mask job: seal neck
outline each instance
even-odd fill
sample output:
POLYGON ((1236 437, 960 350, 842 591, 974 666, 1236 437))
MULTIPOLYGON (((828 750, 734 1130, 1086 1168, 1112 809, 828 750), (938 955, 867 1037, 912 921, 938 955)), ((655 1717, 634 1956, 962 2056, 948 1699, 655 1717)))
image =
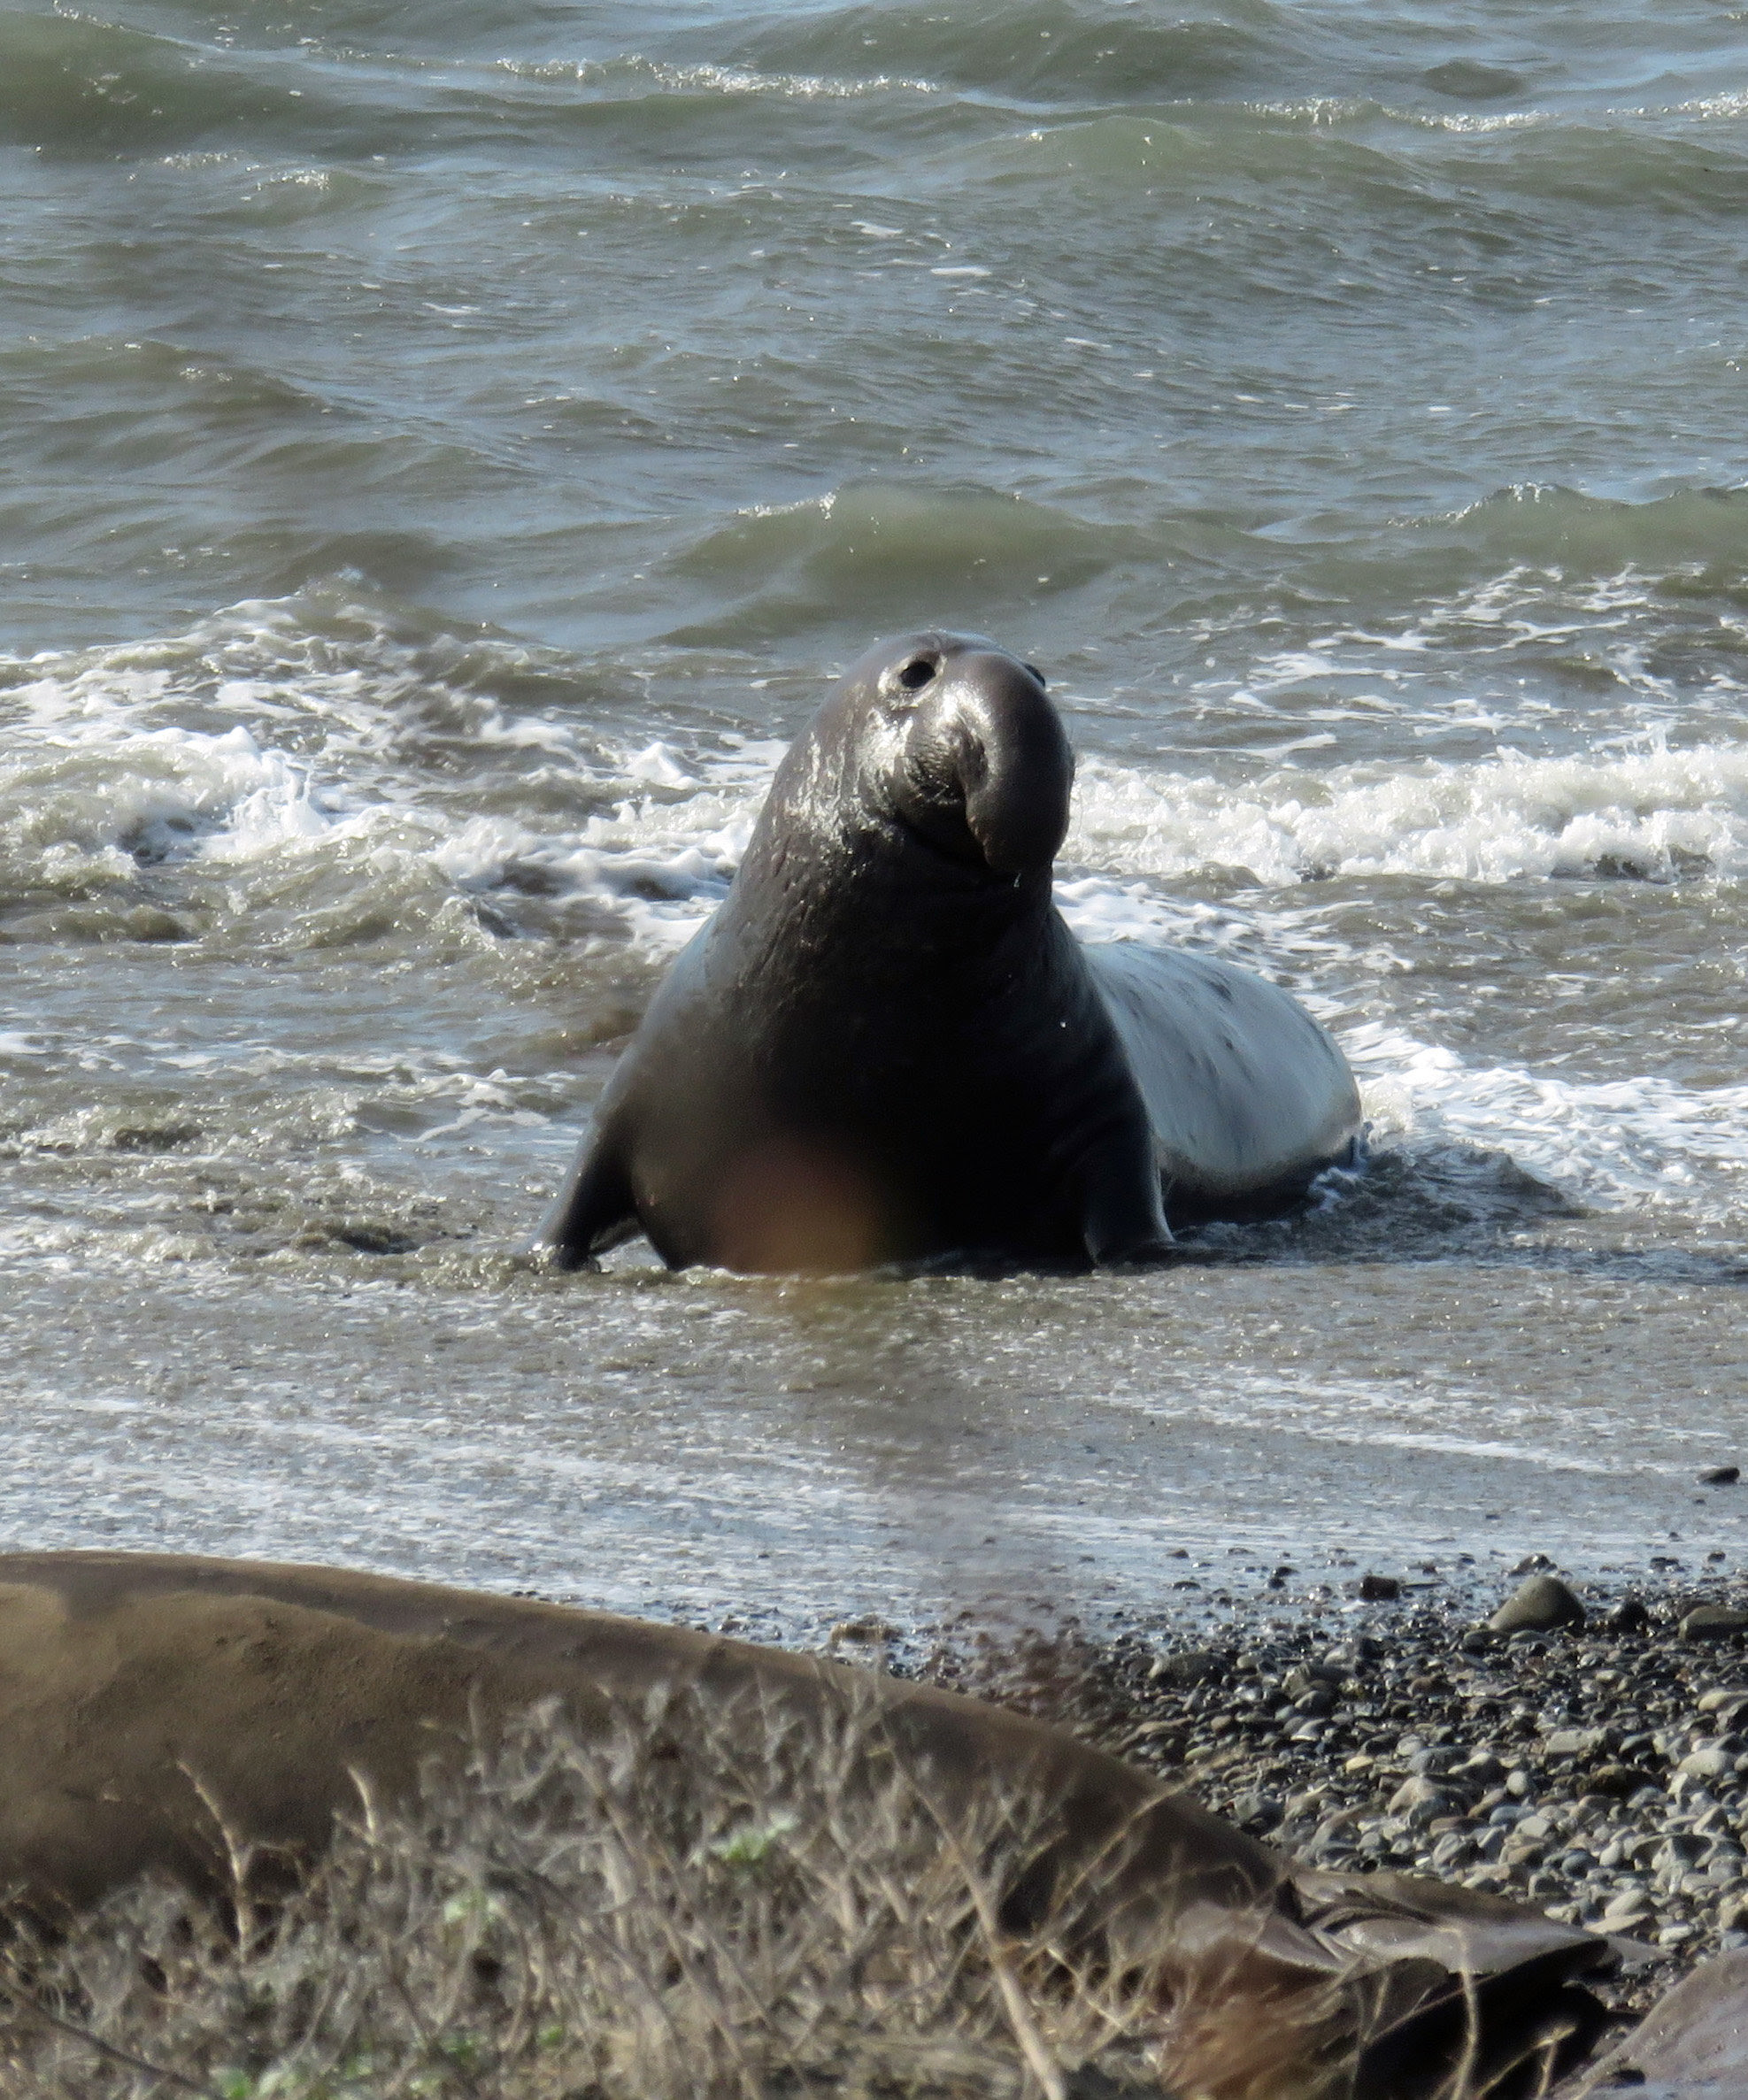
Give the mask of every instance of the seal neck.
POLYGON ((1051 868, 1047 865, 1010 876, 953 855, 918 833, 896 813, 867 811, 848 798, 823 812, 813 796, 781 799, 774 788, 723 911, 815 956, 835 945, 876 975, 893 968, 911 974, 931 961, 979 973, 991 965, 1008 974, 1014 965, 1009 949, 1040 940, 1051 913, 1051 868))

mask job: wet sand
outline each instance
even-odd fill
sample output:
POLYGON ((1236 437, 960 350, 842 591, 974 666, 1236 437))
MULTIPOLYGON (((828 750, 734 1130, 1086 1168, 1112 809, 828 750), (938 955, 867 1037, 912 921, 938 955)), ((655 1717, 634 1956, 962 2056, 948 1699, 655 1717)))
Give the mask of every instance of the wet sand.
POLYGON ((1433 1585, 1491 1584, 1533 1550, 1608 1585, 1663 1557, 1683 1580, 1748 1550, 1748 1490, 1700 1485, 1701 1465, 1736 1455, 1699 1393, 1675 1405, 1678 1373, 1658 1361, 1684 1328, 1687 1366, 1728 1350, 1729 1337, 1700 1317, 1715 1291, 1621 1273, 1575 1284, 1544 1269, 1232 1263, 1144 1278, 790 1285, 633 1271, 550 1285, 483 1254, 445 1289, 407 1279, 410 1259, 351 1254, 344 1281, 263 1259, 245 1276, 192 1260, 116 1276, 84 1262, 21 1268, 0 1320, 0 1456, 9 1482, 4 1543, 19 1550, 101 1546, 326 1561, 714 1625, 732 1616, 757 1638, 807 1642, 858 1612, 931 1627, 969 1608, 988 1618, 1072 1613, 1107 1630, 1151 1617, 1219 1621, 1284 1597, 1342 1611, 1365 1567, 1433 1585), (1611 1396, 1598 1397, 1578 1324, 1616 1308, 1611 1396), (1513 1359, 1532 1319, 1544 1343, 1532 1363, 1513 1359), (1568 1326, 1560 1294, 1584 1301, 1568 1326))

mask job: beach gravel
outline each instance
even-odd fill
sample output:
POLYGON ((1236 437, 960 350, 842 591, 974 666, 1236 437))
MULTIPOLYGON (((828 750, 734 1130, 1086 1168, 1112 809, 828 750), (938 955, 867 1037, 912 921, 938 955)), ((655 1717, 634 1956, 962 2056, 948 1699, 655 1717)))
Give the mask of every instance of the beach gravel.
POLYGON ((1536 1574, 1515 1594, 1552 1582, 1584 1617, 1547 1627, 1496 1633, 1466 1597, 1366 1604, 1362 1624, 1318 1612, 1237 1624, 1224 1640, 1183 1641, 1140 1627, 1099 1641, 1079 1635, 936 1658, 934 1675, 1050 1716, 1192 1790, 1203 1804, 1313 1866, 1351 1873, 1382 1868, 1428 1874, 1533 1904, 1557 1919, 1636 1941, 1619 1990, 1623 2005, 1641 2006, 1698 1958, 1748 1946, 1748 1584, 1583 1599, 1564 1583, 1536 1574))

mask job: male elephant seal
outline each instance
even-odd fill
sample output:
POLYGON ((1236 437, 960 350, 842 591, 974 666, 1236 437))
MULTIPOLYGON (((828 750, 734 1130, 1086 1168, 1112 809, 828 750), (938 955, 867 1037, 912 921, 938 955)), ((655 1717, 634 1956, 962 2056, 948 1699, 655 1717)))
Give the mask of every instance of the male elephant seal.
POLYGON ((750 1271, 848 1270, 882 1262, 975 1258, 1105 1265, 1163 1259, 1173 1244, 1167 1218, 1240 1215, 1277 1206, 1356 1147, 1359 1107, 1351 1073, 1329 1037, 1282 991, 1223 961, 1127 945, 1082 949, 1052 906, 1051 867, 1067 828, 1074 758, 1038 673, 981 639, 931 631, 872 651, 851 667, 781 765, 727 901, 675 961, 607 1087, 586 1142, 535 1242, 558 1265, 574 1266, 641 1228, 671 1266, 703 1262, 750 1271))
MULTIPOLYGON (((328 1845, 336 1812, 358 1812, 361 1786, 381 1807, 410 1801, 432 1765, 460 1770, 490 1732, 545 1701, 537 1726, 600 1739, 617 1720, 659 1732, 657 1753, 679 1789, 757 1767, 763 1744, 801 1737, 797 1778, 819 1765, 866 1773, 871 1801, 897 1769, 914 1781, 941 1830, 968 1827, 979 1805, 1031 1804, 1039 1812, 1035 1848, 986 1866, 1008 1932, 1044 1932, 1064 1962, 1103 1973, 1144 1966, 1165 2011, 1188 1996, 1235 2022, 1359 2052, 1349 2096, 1442 2093, 1452 2049, 1485 2070, 1586 2027, 1596 2005, 1567 1980, 1607 1958, 1603 1942, 1501 1900, 1388 1873, 1347 1878, 1304 1869, 1137 1770, 1054 1728, 972 1699, 828 1661, 582 1610, 339 1570, 157 1555, 59 1552, 0 1557, 0 1887, 52 1916, 79 1911, 148 1873, 219 1892, 251 1848, 308 1865, 328 1845), (839 1747, 810 1761, 806 1742, 839 1747)), ((863 1840, 878 1849, 891 1824, 874 1814, 863 1840)))

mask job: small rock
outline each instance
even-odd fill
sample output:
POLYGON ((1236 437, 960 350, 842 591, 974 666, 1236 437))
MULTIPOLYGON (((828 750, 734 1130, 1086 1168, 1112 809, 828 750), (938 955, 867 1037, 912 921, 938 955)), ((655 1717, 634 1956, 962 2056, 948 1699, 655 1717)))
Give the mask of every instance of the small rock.
MULTIPOLYGON (((1586 1617, 1584 1607, 1575 1593, 1557 1577, 1544 1573, 1529 1576, 1487 1622, 1492 1631, 1507 1635, 1526 1631, 1544 1631, 1564 1626, 1582 1627, 1586 1617)), ((1748 1626, 1748 1615, 1743 1615, 1743 1623, 1748 1626)))
POLYGON ((1733 1773, 1735 1768, 1735 1754, 1713 1747, 1698 1749, 1682 1759, 1676 1768, 1677 1775, 1691 1780, 1711 1781, 1733 1773))
POLYGON ((1367 1601, 1390 1601, 1398 1599, 1401 1593, 1401 1584, 1398 1579, 1369 1572, 1362 1576, 1357 1587, 1359 1598, 1367 1601))
POLYGON ((1604 1632, 1616 1635, 1641 1631, 1649 1627, 1652 1622, 1651 1612, 1640 1598, 1629 1596, 1621 1600, 1603 1617, 1602 1625, 1604 1632))
POLYGON ((1150 1680, 1183 1686, 1197 1685, 1224 1674, 1223 1659, 1212 1650, 1192 1650, 1159 1657, 1149 1671, 1150 1680))
POLYGON ((1544 1747, 1547 1755, 1555 1758, 1585 1758, 1592 1757, 1604 1746, 1605 1734, 1601 1728, 1557 1729, 1545 1738, 1544 1747))
POLYGON ((1416 1775, 1405 1781, 1390 1797, 1387 1806, 1389 1814, 1403 1817, 1413 1825, 1424 1825, 1461 1805, 1458 1796, 1428 1775, 1416 1775))
POLYGON ((1640 1769, 1618 1763, 1610 1763, 1595 1766, 1588 1775, 1586 1784, 1590 1793, 1621 1799, 1627 1798, 1644 1786, 1656 1783, 1653 1776, 1640 1769))
POLYGON ((1282 1822, 1283 1815, 1282 1804, 1276 1797, 1253 1790, 1240 1795, 1233 1803, 1232 1812, 1233 1819, 1244 1828, 1260 1834, 1272 1830, 1282 1822))
POLYGON ((1717 1688, 1706 1692, 1698 1701, 1697 1711, 1702 1714, 1718 1714, 1727 1722, 1737 1717, 1741 1711, 1748 1708, 1748 1692, 1738 1687, 1729 1688, 1717 1688))
POLYGON ((1406 1768, 1410 1775, 1429 1774, 1442 1776, 1449 1773, 1464 1762, 1461 1750, 1447 1746, 1424 1746, 1409 1753, 1406 1768))
POLYGON ((1716 1796, 1713 1790, 1721 1781, 1699 1775, 1686 1774, 1677 1772, 1668 1780, 1667 1791, 1670 1798, 1690 1819, 1715 1804, 1716 1796))
POLYGON ((1713 1604, 1699 1606, 1687 1613, 1681 1622, 1680 1633, 1683 1639, 1690 1641, 1717 1639, 1748 1631, 1748 1612, 1731 1606, 1713 1604))
POLYGON ((1506 1775, 1506 1768, 1496 1756, 1482 1750, 1477 1750, 1453 1769, 1453 1775, 1470 1784, 1484 1788, 1495 1788, 1502 1784, 1506 1775))
POLYGON ((1735 1465, 1721 1465, 1703 1471, 1698 1477, 1701 1484, 1721 1486, 1736 1484, 1741 1479, 1741 1468, 1735 1465))
POLYGON ((833 1650, 843 1644, 859 1645, 886 1645, 898 1641, 902 1636, 900 1628, 874 1615, 840 1621, 830 1628, 828 1645, 833 1650))
POLYGON ((1556 1564, 1547 1556, 1536 1550, 1525 1557, 1508 1572, 1514 1577, 1523 1577, 1536 1573, 1551 1571, 1556 1564))
POLYGON ((1183 1752, 1183 1737, 1179 1725, 1171 1721, 1151 1721, 1139 1725, 1122 1739, 1119 1746, 1120 1754, 1128 1755, 1144 1750, 1167 1763, 1181 1762, 1183 1752))
POLYGON ((1619 1891, 1609 1902, 1602 1914, 1602 1922, 1608 1932, 1619 1932, 1628 1929, 1629 1924, 1649 1915, 1652 1908, 1649 1899, 1644 1891, 1633 1888, 1619 1891))

